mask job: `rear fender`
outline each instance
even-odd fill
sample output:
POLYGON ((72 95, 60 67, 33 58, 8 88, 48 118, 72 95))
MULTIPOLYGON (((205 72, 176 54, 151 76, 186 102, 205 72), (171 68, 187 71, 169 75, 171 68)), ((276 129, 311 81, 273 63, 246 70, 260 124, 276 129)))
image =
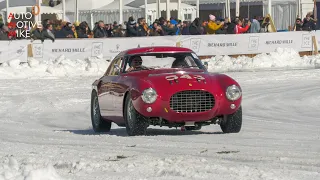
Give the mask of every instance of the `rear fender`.
POLYGON ((101 79, 97 79, 99 80, 95 80, 92 85, 92 89, 95 90, 98 94, 99 91, 98 90, 101 84, 101 79))

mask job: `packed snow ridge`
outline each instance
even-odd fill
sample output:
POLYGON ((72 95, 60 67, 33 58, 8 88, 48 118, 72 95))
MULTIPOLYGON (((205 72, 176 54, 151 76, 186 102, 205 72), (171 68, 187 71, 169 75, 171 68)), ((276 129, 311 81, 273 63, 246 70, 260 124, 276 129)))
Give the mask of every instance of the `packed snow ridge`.
MULTIPOLYGON (((21 63, 21 61, 17 59, 2 63, 0 67, 0 76, 2 79, 11 78, 20 78, 55 77, 78 76, 100 76, 105 72, 110 63, 110 61, 105 60, 102 55, 94 58, 88 58, 84 60, 75 59, 75 60, 68 59, 63 55, 54 60, 46 60, 40 61, 33 58, 29 58, 28 63, 21 63)), ((208 62, 208 71, 213 72, 247 71, 251 71, 267 69, 267 70, 274 69, 285 69, 308 68, 312 69, 320 67, 320 55, 300 57, 298 53, 292 49, 280 48, 268 54, 260 54, 252 58, 241 56, 237 58, 232 58, 228 56, 216 56, 210 59, 203 60, 204 62, 208 62)))
POLYGON ((47 167, 37 167, 36 164, 24 164, 20 163, 13 157, 8 157, 4 160, 5 161, 0 163, 0 180, 60 180, 62 179, 57 173, 54 167, 53 166, 48 164, 47 167))
POLYGON ((260 54, 252 58, 244 56, 240 56, 237 58, 232 58, 229 56, 217 56, 210 59, 204 60, 204 61, 208 62, 209 68, 207 69, 211 72, 219 72, 242 71, 267 70, 274 70, 281 69, 279 70, 298 69, 309 69, 320 68, 320 55, 312 56, 306 56, 300 57, 299 53, 292 49, 286 48, 277 48, 275 51, 267 54, 266 53, 260 54))

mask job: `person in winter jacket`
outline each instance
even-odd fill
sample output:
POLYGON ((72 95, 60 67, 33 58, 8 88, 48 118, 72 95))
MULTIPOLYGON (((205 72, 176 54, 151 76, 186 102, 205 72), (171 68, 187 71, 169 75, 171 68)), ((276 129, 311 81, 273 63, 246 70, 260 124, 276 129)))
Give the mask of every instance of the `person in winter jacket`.
POLYGON ((152 36, 163 36, 164 34, 163 30, 162 30, 161 26, 160 26, 155 22, 154 22, 150 31, 149 35, 152 36))
POLYGON ((236 24, 237 24, 235 28, 235 34, 242 34, 248 31, 250 27, 251 23, 249 20, 248 24, 244 27, 242 27, 243 23, 239 18, 237 21, 236 19, 236 24))
POLYGON ((174 25, 170 27, 174 28, 172 27, 177 27, 177 32, 176 30, 175 35, 179 35, 181 30, 180 28, 180 24, 174 19, 171 19, 170 22, 171 25, 174 25))
POLYGON ((160 25, 164 33, 164 35, 175 35, 177 31, 177 27, 174 27, 176 26, 170 28, 170 27, 167 26, 167 22, 164 17, 160 17, 159 20, 158 25, 160 25))
POLYGON ((201 35, 203 31, 202 31, 201 27, 200 18, 196 18, 189 27, 189 31, 190 35, 201 35))
POLYGON ((99 21, 97 28, 94 30, 94 38, 106 38, 108 35, 105 29, 105 25, 103 21, 99 21))
POLYGON ((306 16, 306 18, 304 18, 302 28, 304 31, 309 31, 316 30, 316 26, 315 22, 313 18, 313 15, 310 14, 312 13, 308 13, 306 16))
POLYGON ((216 21, 216 17, 214 15, 210 14, 209 16, 209 20, 207 30, 207 34, 216 34, 216 31, 220 29, 224 26, 224 22, 222 22, 218 25, 215 21, 216 21))
POLYGON ((138 35, 138 30, 137 30, 139 26, 139 24, 135 21, 133 17, 131 17, 133 16, 129 17, 128 22, 126 25, 126 31, 127 37, 137 37, 138 35))
POLYGON ((250 33, 259 33, 260 31, 260 27, 261 29, 260 24, 258 21, 256 16, 254 16, 252 20, 252 23, 250 27, 250 33))
POLYGON ((302 26, 303 28, 302 23, 302 22, 301 18, 297 18, 296 20, 295 27, 295 31, 303 31, 302 26))

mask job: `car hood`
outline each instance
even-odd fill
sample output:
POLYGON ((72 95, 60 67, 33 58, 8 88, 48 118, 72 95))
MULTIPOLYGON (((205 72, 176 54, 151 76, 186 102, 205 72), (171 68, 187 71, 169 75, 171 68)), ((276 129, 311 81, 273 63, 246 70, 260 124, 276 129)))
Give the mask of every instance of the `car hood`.
POLYGON ((174 93, 185 90, 206 90, 214 94, 219 92, 223 89, 224 85, 220 83, 221 74, 213 74, 206 72, 197 72, 177 71, 179 72, 159 73, 151 73, 147 76, 145 80, 150 84, 150 86, 156 90, 158 95, 163 99, 169 100, 174 93))

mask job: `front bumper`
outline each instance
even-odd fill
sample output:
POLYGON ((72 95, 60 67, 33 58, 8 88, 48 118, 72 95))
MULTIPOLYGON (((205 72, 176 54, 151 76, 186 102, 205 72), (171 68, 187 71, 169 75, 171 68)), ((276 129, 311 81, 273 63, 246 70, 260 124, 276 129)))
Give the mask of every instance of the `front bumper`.
POLYGON ((215 103, 214 107, 210 110, 205 112, 190 112, 186 113, 182 112, 176 112, 170 109, 170 102, 162 100, 161 98, 157 99, 155 103, 151 104, 147 104, 143 102, 140 96, 137 99, 133 100, 133 104, 136 110, 141 114, 146 117, 160 117, 170 122, 185 122, 189 121, 198 122, 207 121, 212 119, 218 116, 232 114, 238 109, 241 104, 241 98, 236 101, 230 101, 222 94, 218 95, 214 95, 215 99, 215 103))

